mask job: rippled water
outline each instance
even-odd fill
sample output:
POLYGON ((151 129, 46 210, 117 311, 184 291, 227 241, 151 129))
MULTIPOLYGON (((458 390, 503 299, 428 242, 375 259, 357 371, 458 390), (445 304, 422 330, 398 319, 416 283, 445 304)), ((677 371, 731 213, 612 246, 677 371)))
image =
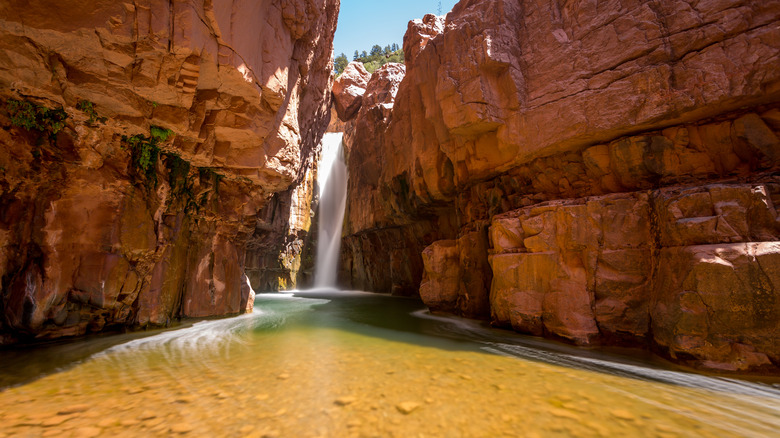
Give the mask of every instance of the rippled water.
POLYGON ((780 425, 780 389, 769 384, 703 376, 666 369, 646 359, 634 360, 570 347, 482 327, 472 322, 427 315, 419 301, 359 293, 315 292, 258 295, 254 314, 234 318, 199 322, 191 326, 136 339, 105 348, 119 338, 104 338, 80 344, 80 353, 54 358, 63 346, 12 354, 4 352, 4 382, 30 377, 19 369, 46 360, 38 369, 50 374, 0 391, 0 436, 245 436, 268 437, 364 436, 368 437, 461 436, 626 436, 670 437, 681 436, 777 436, 780 425), (53 374, 51 367, 68 365, 53 374))

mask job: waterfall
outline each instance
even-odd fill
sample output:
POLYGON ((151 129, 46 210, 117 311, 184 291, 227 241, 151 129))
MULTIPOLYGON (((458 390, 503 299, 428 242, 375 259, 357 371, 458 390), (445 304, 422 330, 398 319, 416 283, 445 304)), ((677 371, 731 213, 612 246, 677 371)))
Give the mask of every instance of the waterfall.
POLYGON ((347 174, 343 150, 343 133, 325 133, 322 142, 322 152, 318 170, 318 182, 320 193, 318 221, 319 220, 316 264, 315 269, 315 287, 335 287, 340 248, 342 227, 346 203, 347 187, 347 174))

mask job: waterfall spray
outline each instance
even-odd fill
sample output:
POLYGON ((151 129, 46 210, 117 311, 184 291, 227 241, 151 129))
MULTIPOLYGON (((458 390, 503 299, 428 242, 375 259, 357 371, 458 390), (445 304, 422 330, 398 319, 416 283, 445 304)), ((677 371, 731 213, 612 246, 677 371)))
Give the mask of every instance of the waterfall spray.
POLYGON ((347 185, 347 173, 344 158, 342 138, 344 133, 325 133, 322 142, 322 153, 318 169, 318 183, 320 191, 317 254, 315 270, 315 287, 335 287, 339 256, 343 221, 346 203, 347 185))

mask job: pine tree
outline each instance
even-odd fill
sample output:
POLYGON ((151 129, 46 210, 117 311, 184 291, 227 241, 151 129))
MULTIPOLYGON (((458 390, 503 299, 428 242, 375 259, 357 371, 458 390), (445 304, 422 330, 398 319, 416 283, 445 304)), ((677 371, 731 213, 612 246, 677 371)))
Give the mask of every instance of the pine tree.
POLYGON ((359 54, 360 53, 356 50, 353 56, 353 61, 357 61, 360 57, 359 54))
POLYGON ((343 53, 334 59, 334 70, 339 74, 343 73, 344 69, 345 69, 349 62, 345 54, 343 53))

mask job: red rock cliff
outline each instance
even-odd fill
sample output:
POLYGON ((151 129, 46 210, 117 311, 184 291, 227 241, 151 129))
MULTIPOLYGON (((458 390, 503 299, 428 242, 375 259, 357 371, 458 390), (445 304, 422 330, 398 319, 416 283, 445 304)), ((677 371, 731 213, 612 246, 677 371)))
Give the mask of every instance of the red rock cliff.
POLYGON ((73 2, 13 1, 0 3, 0 201, 0 275, 2 282, 0 341, 78 335, 115 326, 165 325, 176 317, 236 314, 252 306, 245 278, 247 242, 263 239, 264 233, 290 234, 284 229, 270 229, 258 214, 271 198, 306 180, 316 147, 329 121, 332 40, 339 8, 339 0, 155 1, 127 3, 111 1, 73 2))
POLYGON ((776 175, 780 153, 780 3, 731 0, 712 2, 611 0, 604 2, 572 2, 504 0, 462 0, 445 18, 430 16, 411 22, 403 43, 407 62, 404 80, 374 91, 381 103, 368 98, 378 74, 371 78, 348 136, 350 187, 341 280, 366 289, 420 294, 432 309, 491 319, 494 324, 582 344, 621 343, 647 346, 673 359, 698 366, 728 370, 775 369, 780 365, 780 224, 774 204, 780 200, 780 181, 776 175))

